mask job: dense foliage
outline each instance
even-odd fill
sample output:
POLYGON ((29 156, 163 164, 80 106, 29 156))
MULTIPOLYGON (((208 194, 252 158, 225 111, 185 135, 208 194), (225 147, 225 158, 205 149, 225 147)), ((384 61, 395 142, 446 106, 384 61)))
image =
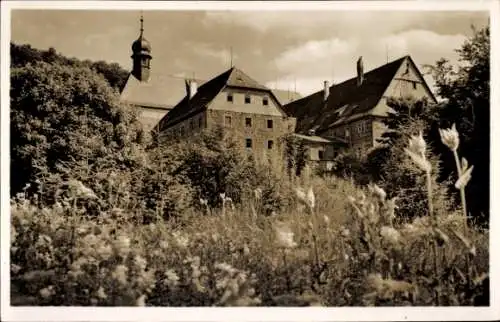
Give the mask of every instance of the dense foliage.
POLYGON ((32 184, 31 191, 41 188, 40 184, 45 183, 48 177, 65 173, 86 181, 91 179, 92 169, 106 166, 121 169, 130 168, 143 161, 139 154, 146 136, 133 109, 120 103, 118 96, 101 76, 87 67, 76 67, 40 62, 11 69, 10 109, 11 125, 11 190, 14 195, 28 184, 32 184), (84 174, 88 178, 81 178, 84 174))
MULTIPOLYGON (((461 153, 470 163, 475 165, 473 178, 468 189, 467 199, 471 214, 479 221, 486 223, 489 219, 490 197, 490 78, 490 38, 489 27, 479 30, 473 29, 474 33, 457 51, 460 57, 461 63, 458 68, 454 68, 444 59, 437 62, 435 66, 429 66, 436 81, 438 90, 437 94, 446 100, 437 111, 441 127, 449 127, 455 123, 460 134, 461 146, 461 153)), ((456 174, 452 158, 444 153, 440 153, 443 164, 443 178, 451 174, 456 174)), ((437 148, 439 135, 437 131, 433 131, 431 140, 437 148)), ((442 145, 438 149, 442 149, 442 145)))
POLYGON ((10 44, 11 62, 11 67, 22 67, 28 64, 33 64, 37 62, 56 63, 54 64, 76 67, 87 67, 102 75, 108 82, 111 87, 120 91, 125 84, 129 73, 118 64, 116 63, 109 63, 102 61, 93 62, 89 60, 81 60, 74 58, 68 58, 61 54, 58 54, 55 49, 51 47, 47 50, 41 50, 34 48, 27 44, 19 45, 12 43, 10 44))

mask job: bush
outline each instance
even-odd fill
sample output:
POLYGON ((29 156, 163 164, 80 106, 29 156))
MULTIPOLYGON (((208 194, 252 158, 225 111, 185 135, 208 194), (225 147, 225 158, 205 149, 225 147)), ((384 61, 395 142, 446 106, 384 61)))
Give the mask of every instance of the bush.
POLYGON ((120 103, 117 93, 111 89, 103 78, 88 68, 63 66, 44 62, 11 69, 11 88, 10 92, 11 120, 11 174, 11 190, 14 195, 29 184, 28 193, 42 192, 44 197, 52 198, 57 188, 54 183, 65 181, 65 174, 69 173, 72 177, 82 181, 93 189, 95 184, 90 182, 93 175, 101 170, 104 163, 111 168, 123 170, 130 169, 145 161, 142 149, 146 137, 133 109, 120 103), (53 177, 52 182, 46 182, 47 177, 53 177), (58 175, 62 175, 60 179, 53 178, 58 175))

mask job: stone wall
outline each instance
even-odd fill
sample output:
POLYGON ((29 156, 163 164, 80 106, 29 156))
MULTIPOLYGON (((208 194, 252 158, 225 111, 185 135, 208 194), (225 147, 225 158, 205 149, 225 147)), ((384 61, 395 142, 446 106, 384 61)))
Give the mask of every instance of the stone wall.
POLYGON ((294 131, 295 125, 295 119, 276 115, 265 115, 218 110, 208 110, 206 116, 206 124, 209 129, 214 128, 220 125, 228 132, 232 133, 234 140, 244 148, 252 151, 257 155, 261 155, 274 151, 282 151, 282 144, 281 140, 283 136, 294 131), (247 147, 247 140, 251 140, 251 147, 247 147), (247 124, 247 119, 250 119, 250 124, 247 124))

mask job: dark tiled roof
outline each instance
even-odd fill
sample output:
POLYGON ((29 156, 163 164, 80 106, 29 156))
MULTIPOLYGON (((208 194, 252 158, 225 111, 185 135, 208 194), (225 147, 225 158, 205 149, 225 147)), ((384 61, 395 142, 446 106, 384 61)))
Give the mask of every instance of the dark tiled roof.
POLYGON ((323 90, 317 92, 301 99, 295 101, 284 106, 283 108, 289 115, 297 118, 297 132, 304 133, 311 129, 315 129, 316 133, 320 133, 332 126, 358 115, 368 115, 377 104, 401 65, 409 56, 406 56, 401 58, 365 73, 361 86, 357 86, 357 76, 330 87, 330 93, 326 103, 323 100, 323 90))
POLYGON ((240 88, 248 88, 266 91, 272 93, 268 88, 260 84, 238 69, 233 67, 200 86, 198 88, 196 93, 190 100, 187 95, 159 122, 157 130, 161 131, 166 128, 182 120, 200 112, 206 109, 207 105, 211 102, 224 87, 228 86, 240 88))

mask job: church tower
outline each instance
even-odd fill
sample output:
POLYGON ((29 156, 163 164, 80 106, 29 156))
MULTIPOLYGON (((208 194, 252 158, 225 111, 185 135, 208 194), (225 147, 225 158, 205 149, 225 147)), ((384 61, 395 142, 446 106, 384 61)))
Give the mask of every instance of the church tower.
POLYGON ((142 82, 145 82, 149 80, 150 72, 150 63, 152 58, 151 53, 151 46, 149 42, 144 38, 143 34, 144 30, 143 25, 143 17, 141 13, 140 24, 140 34, 138 39, 132 43, 132 51, 133 53, 131 57, 133 61, 132 75, 142 82))

